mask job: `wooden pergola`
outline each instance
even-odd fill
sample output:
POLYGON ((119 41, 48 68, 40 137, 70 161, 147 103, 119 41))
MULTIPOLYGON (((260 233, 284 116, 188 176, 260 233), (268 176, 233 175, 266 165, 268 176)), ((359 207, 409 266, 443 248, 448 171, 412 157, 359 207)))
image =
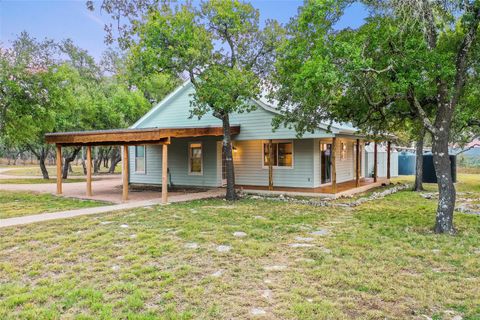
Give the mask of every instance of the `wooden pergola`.
MULTIPOLYGON (((114 145, 118 145, 123 146, 122 171, 123 190, 122 197, 124 201, 128 200, 129 162, 128 147, 138 145, 162 145, 162 203, 168 203, 168 181, 167 177, 168 161, 168 146, 171 142, 171 138, 197 137, 206 136, 223 136, 223 127, 212 127, 158 128, 134 129, 103 130, 74 132, 65 132, 49 133, 45 135, 46 142, 52 144, 56 144, 57 184, 57 194, 62 195, 62 146, 86 146, 87 150, 87 156, 86 163, 87 171, 86 192, 87 196, 92 196, 92 159, 91 146, 114 145)), ((240 126, 231 126, 231 134, 234 135, 240 133, 240 126)))

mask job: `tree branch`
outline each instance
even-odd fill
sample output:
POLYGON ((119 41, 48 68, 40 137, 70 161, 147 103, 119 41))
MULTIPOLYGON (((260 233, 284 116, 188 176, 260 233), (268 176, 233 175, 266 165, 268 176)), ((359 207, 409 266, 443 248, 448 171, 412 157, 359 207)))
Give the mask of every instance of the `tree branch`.
POLYGON ((407 98, 410 103, 416 110, 425 128, 431 132, 432 134, 436 134, 437 130, 433 125, 426 113, 417 99, 414 92, 413 86, 409 86, 407 96, 407 98))
POLYGON ((370 67, 368 68, 363 68, 359 70, 366 73, 374 73, 378 75, 389 71, 393 71, 394 70, 392 65, 390 65, 385 68, 380 70, 378 70, 374 69, 370 67))
POLYGON ((474 11, 474 19, 470 27, 461 44, 457 55, 456 62, 456 72, 454 86, 454 90, 453 95, 450 101, 450 109, 454 108, 458 102, 462 91, 465 84, 466 71, 467 67, 467 60, 469 53, 471 47, 477 36, 480 19, 480 8, 478 5, 474 11))

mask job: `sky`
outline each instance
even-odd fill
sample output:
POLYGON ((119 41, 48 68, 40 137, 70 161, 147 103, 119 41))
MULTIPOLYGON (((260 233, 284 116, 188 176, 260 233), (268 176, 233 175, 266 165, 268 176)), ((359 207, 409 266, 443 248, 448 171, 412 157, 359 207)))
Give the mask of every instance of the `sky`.
MULTIPOLYGON (((0 0, 0 43, 6 46, 22 31, 26 31, 33 36, 39 39, 48 38, 58 41, 68 38, 72 39, 76 45, 86 50, 99 61, 102 53, 108 46, 104 43, 105 32, 103 28, 104 23, 110 19, 106 14, 98 11, 92 12, 86 9, 85 1, 63 0, 0 0)), ((296 15, 298 7, 302 5, 303 1, 291 0, 251 0, 252 5, 260 10, 260 19, 275 19, 282 23, 287 23, 291 17, 296 15)), ((342 20, 337 24, 337 28, 350 27, 358 27, 363 21, 367 14, 364 8, 360 5, 353 5, 345 14, 342 20)))

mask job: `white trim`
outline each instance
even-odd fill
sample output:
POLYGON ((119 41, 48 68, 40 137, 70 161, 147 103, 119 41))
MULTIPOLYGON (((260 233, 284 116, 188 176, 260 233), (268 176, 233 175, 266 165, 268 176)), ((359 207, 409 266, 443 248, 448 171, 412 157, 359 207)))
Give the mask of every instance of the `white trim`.
POLYGON ((136 174, 140 174, 145 175, 146 173, 146 145, 135 145, 134 148, 134 173, 136 174), (143 147, 144 149, 143 164, 144 162, 144 170, 142 171, 137 170, 137 147, 143 147))
MULTIPOLYGON (((294 148, 294 141, 291 139, 276 140, 272 139, 272 144, 279 143, 291 143, 292 145, 292 165, 290 166, 272 166, 273 169, 289 170, 294 169, 294 163, 295 155, 294 148)), ((269 169, 269 165, 265 166, 264 161, 264 145, 269 143, 269 141, 267 140, 262 140, 262 144, 261 145, 262 149, 261 158, 262 169, 269 169)), ((277 148, 277 154, 278 152, 278 146, 277 148)), ((278 153, 277 155, 277 161, 278 159, 278 153)))
POLYGON ((203 149, 203 145, 202 141, 193 141, 188 143, 188 175, 195 176, 203 176, 203 167, 204 161, 203 156, 204 158, 203 149), (191 172, 191 145, 194 144, 200 144, 201 152, 201 171, 199 172, 191 172))

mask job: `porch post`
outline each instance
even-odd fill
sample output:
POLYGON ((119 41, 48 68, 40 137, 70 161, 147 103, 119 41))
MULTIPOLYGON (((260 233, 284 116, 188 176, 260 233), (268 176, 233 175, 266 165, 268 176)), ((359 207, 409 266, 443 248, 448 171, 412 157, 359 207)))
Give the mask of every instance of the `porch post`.
POLYGON ((168 145, 163 143, 162 148, 162 203, 165 204, 168 202, 168 145))
POLYGON ((57 189, 57 195, 61 195, 62 193, 62 148, 60 144, 57 144, 56 147, 56 169, 57 189))
POLYGON ((336 137, 333 137, 332 140, 332 148, 331 152, 332 152, 331 158, 332 164, 332 191, 335 195, 337 192, 337 187, 336 168, 336 137))
POLYGON ((359 187, 360 171, 360 158, 359 160, 360 154, 360 139, 356 139, 356 171, 356 187, 359 187))
POLYGON ((87 159, 86 163, 87 175, 86 180, 87 184, 87 188, 86 192, 87 196, 92 196, 92 162, 91 145, 88 145, 87 148, 87 159))
POLYGON ((128 198, 128 186, 129 166, 129 165, 128 145, 124 145, 123 148, 122 170, 123 189, 122 194, 122 200, 127 202, 128 198))
POLYGON ((374 182, 377 182, 378 178, 378 145, 376 141, 374 143, 374 182))
POLYGON ((391 145, 391 141, 388 141, 387 144, 387 179, 390 180, 391 176, 391 145))
POLYGON ((269 190, 273 190, 273 160, 272 162, 273 154, 273 148, 272 139, 270 139, 268 143, 268 155, 269 163, 268 161, 269 175, 269 190))

